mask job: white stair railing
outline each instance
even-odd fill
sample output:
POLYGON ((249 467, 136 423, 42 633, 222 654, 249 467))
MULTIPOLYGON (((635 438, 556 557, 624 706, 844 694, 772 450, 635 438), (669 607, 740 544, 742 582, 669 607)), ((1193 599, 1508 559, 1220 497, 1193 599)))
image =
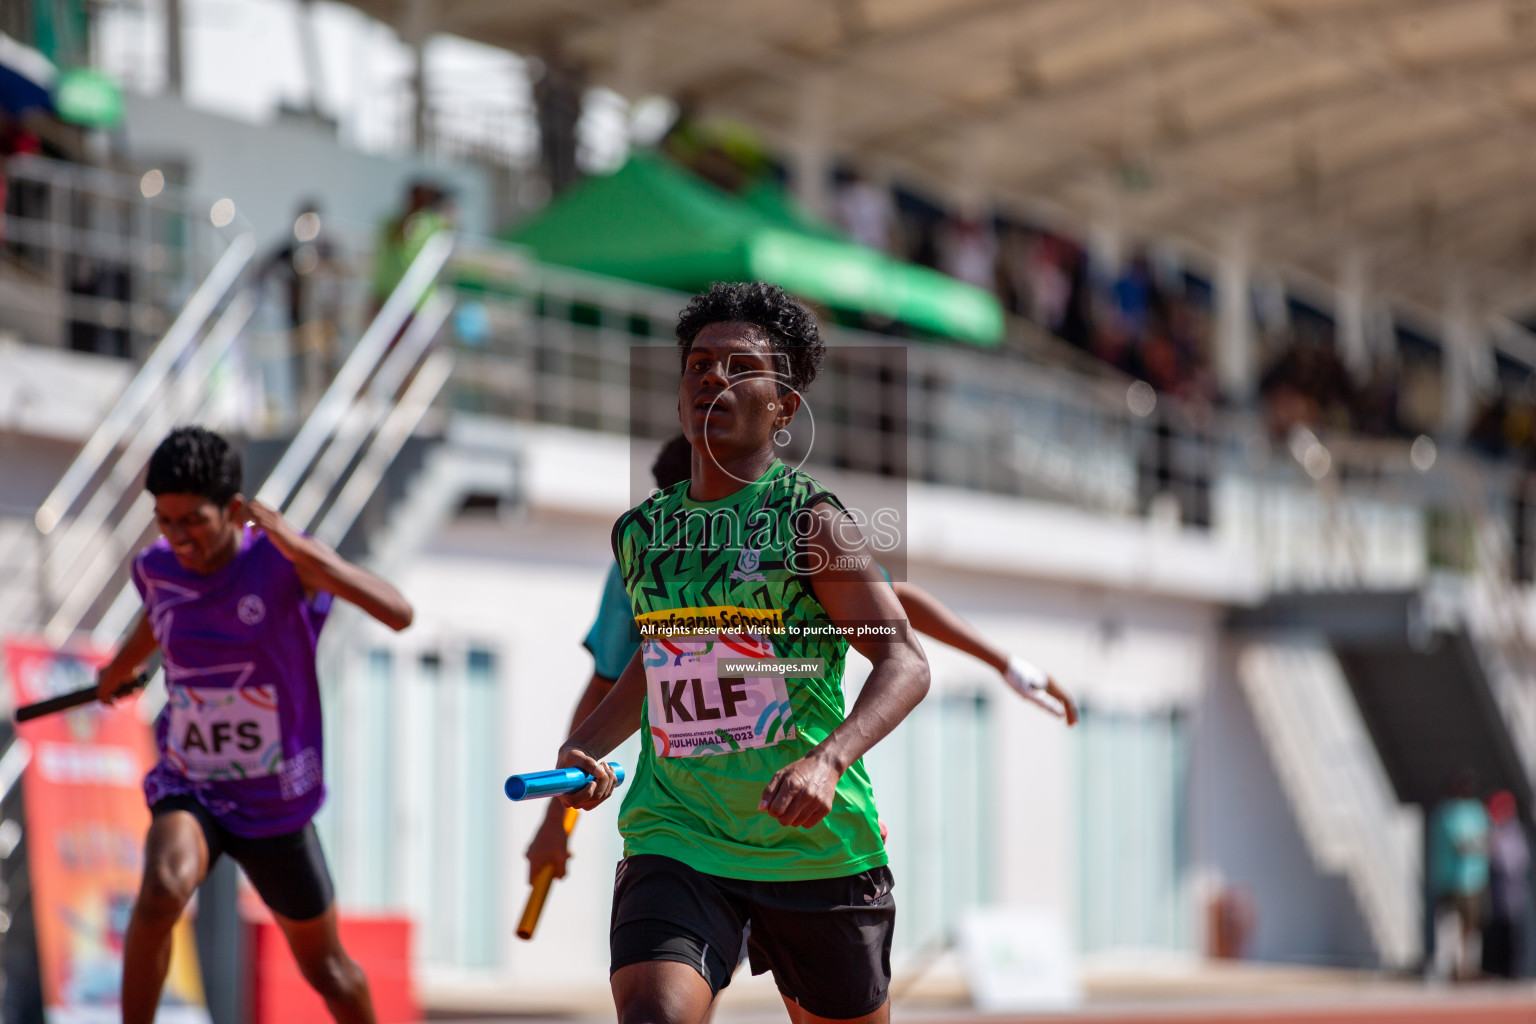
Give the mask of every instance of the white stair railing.
POLYGON ((215 370, 228 353, 256 307, 252 292, 237 294, 204 339, 187 358, 183 369, 165 386, 131 435, 123 437, 105 476, 78 518, 71 522, 64 541, 42 565, 43 579, 56 604, 44 627, 44 638, 56 646, 66 641, 95 604, 104 589, 153 524, 153 502, 145 492, 134 496, 126 510, 118 511, 127 493, 136 483, 156 445, 177 422, 196 421, 220 426, 213 414, 220 401, 211 384, 215 370))
MULTIPOLYGON (((309 531, 351 484, 347 507, 360 509, 376 487, 401 444, 401 416, 414 415, 407 433, 417 425, 441 387, 440 379, 423 401, 429 383, 448 373, 449 357, 421 362, 451 311, 452 299, 434 292, 436 281, 454 248, 453 237, 443 233, 429 240, 354 348, 257 493, 256 499, 286 512, 296 527, 309 531), (407 413, 391 412, 408 400, 407 413)), ((124 583, 91 634, 98 643, 111 643, 128 627, 140 602, 131 581, 124 583)))
POLYGON ((1301 635, 1256 639, 1246 644, 1239 657, 1238 677, 1284 790, 1319 869, 1344 876, 1354 894, 1383 965, 1402 969, 1417 963, 1421 950, 1421 814, 1417 809, 1399 804, 1334 653, 1322 637, 1301 635))

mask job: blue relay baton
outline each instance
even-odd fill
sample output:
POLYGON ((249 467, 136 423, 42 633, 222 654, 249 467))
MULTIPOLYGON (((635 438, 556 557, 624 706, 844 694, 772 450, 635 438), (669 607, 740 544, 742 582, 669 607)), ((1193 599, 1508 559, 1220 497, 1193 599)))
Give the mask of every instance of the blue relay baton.
MULTIPOLYGON (((579 791, 593 781, 592 777, 575 767, 514 775, 507 778, 504 789, 507 797, 514 801, 550 797, 579 791)), ((624 768, 616 762, 608 762, 615 772, 616 784, 622 784, 626 778, 624 768)))

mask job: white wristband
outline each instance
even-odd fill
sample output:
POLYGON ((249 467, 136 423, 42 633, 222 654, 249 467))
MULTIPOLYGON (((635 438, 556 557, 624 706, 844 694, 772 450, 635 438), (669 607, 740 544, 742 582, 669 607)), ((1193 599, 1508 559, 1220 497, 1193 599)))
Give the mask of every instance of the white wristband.
POLYGON ((1017 656, 1010 656, 1005 676, 1008 683, 1023 695, 1046 691, 1048 678, 1042 670, 1033 664, 1017 656))

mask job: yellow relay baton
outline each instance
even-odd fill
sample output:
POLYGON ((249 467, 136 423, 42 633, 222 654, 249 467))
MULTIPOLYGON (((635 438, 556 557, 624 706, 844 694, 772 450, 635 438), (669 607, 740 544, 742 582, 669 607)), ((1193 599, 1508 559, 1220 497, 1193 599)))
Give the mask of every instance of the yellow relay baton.
MULTIPOLYGON (((532 938, 551 887, 555 870, 553 865, 545 865, 538 870, 533 879, 530 892, 516 932, 519 939, 528 940, 532 938)), ((569 807, 565 809, 562 824, 564 833, 568 838, 573 830, 580 812, 575 808, 569 807)))

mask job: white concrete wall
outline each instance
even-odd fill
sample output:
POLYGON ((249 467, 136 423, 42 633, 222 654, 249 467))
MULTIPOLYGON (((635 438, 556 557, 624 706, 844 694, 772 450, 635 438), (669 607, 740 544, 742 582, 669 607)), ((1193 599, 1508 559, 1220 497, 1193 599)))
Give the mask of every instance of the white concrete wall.
POLYGON ((1198 701, 1192 767, 1193 851, 1207 878, 1247 889, 1255 906, 1256 920, 1247 955, 1260 960, 1328 966, 1375 966, 1376 958, 1370 934, 1344 876, 1319 872, 1283 791, 1237 678, 1232 649, 1222 644, 1198 701))
MULTIPOLYGON (((399 581, 420 609, 415 627, 401 638, 373 635, 370 640, 411 652, 473 638, 497 650, 506 692, 499 771, 534 770, 549 763, 592 665, 580 642, 593 616, 608 560, 607 523, 593 517, 535 517, 524 521, 460 520, 399 581)), ((1211 606, 1180 601, 1148 602, 1133 595, 942 568, 918 562, 911 575, 1002 646, 1028 655, 1099 707, 1156 708, 1192 703, 1207 672, 1216 616, 1211 606)), ((991 818, 993 881, 989 901, 1049 908, 1071 929, 1076 905, 1073 738, 1059 723, 1008 692, 991 669, 951 649, 928 643, 936 693, 992 687, 995 808, 991 818)), ((620 853, 612 807, 583 820, 576 838, 572 878, 558 886, 538 943, 509 945, 504 982, 540 986, 602 981, 606 963, 606 927, 613 866, 620 853)), ((505 805, 499 858, 507 885, 497 896, 509 932, 526 891, 523 852, 544 808, 505 805)), ((853 654, 848 672, 852 691, 867 672, 867 663, 853 654)), ((892 832, 910 832, 919 825, 886 812, 892 832)), ((898 878, 907 894, 935 880, 898 878)))
POLYGON ((288 235, 300 202, 316 198, 327 221, 360 230, 370 230, 399 209, 408 181, 426 175, 452 186, 461 229, 480 236, 495 233, 491 176, 481 168, 438 164, 425 159, 381 156, 348 149, 317 125, 282 121, 258 125, 194 109, 165 97, 129 94, 123 134, 129 156, 150 165, 167 160, 188 167, 187 188, 232 200, 255 230, 261 253, 288 235))
MULTIPOLYGON (((1151 531, 1141 522, 1091 516, 1049 506, 913 487, 909 578, 930 590, 1005 648, 1030 657, 1100 709, 1133 712, 1197 706, 1215 670, 1221 608, 1253 587, 1247 567, 1200 535, 1151 531)), ((622 440, 542 428, 502 426, 522 448, 530 509, 509 519, 463 518, 444 529, 400 581, 420 608, 416 627, 399 639, 378 634, 371 640, 413 650, 470 636, 497 647, 505 687, 499 771, 531 770, 550 761, 592 664, 579 644, 593 616, 609 556, 608 529, 627 498, 627 447, 622 440)), ((990 669, 951 649, 929 644, 936 693, 992 687, 995 812, 991 817, 992 902, 1048 908, 1074 928, 1078 853, 1073 736, 1050 718, 1007 692, 990 669)), ((480 978, 481 984, 557 989, 602 982, 606 968, 606 932, 613 865, 621 852, 611 808, 584 820, 576 836, 572 878, 557 886, 539 942, 507 942, 503 970, 480 978)), ((496 895, 508 933, 526 893, 524 850, 543 808, 507 805, 500 823, 503 889, 496 895)), ((1228 754, 1249 774, 1265 771, 1263 748, 1257 742, 1228 754)), ((858 687, 868 667, 854 654, 849 667, 850 693, 858 687)), ((933 880, 903 878, 897 891, 910 893, 933 880)), ((474 440, 487 444, 498 431, 482 421, 474 440)), ((887 822, 894 832, 917 827, 896 815, 887 822)), ((428 982, 453 980, 435 970, 428 982)), ((1288 817, 1283 802, 1269 810, 1288 817)))

